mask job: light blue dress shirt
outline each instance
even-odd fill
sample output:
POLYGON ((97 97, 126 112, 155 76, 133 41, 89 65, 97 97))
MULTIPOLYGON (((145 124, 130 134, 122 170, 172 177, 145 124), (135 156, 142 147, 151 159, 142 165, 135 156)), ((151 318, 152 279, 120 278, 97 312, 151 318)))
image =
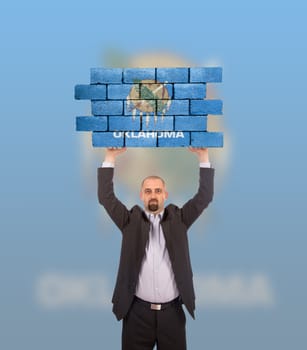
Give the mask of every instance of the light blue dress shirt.
POLYGON ((164 212, 160 213, 155 215, 155 214, 146 213, 150 222, 150 226, 149 239, 146 246, 145 255, 142 264, 136 289, 135 295, 143 300, 154 303, 162 303, 170 301, 176 298, 179 294, 174 275, 163 232, 160 222, 164 212))

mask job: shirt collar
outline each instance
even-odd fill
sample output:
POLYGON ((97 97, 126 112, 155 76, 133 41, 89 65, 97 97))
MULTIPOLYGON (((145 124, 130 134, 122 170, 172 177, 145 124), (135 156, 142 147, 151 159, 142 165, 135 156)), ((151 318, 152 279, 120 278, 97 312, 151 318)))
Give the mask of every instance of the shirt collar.
POLYGON ((150 212, 146 211, 145 212, 146 215, 149 220, 150 218, 151 215, 156 215, 154 216, 158 215, 161 220, 164 214, 164 209, 158 214, 154 214, 150 212))

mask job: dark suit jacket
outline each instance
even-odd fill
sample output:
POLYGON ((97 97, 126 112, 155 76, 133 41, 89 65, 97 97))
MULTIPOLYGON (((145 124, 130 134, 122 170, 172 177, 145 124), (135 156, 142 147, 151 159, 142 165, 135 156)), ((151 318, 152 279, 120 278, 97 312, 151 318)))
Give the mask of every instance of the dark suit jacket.
MULTIPOLYGON (((110 216, 122 233, 122 242, 120 260, 116 284, 112 300, 113 304, 113 310, 118 320, 125 317, 130 307, 133 300, 141 265, 145 252, 145 247, 149 236, 150 224, 148 219, 142 208, 137 205, 128 210, 124 204, 118 200, 114 193, 113 186, 113 168, 98 168, 98 194, 99 202, 103 205, 110 216)), ((192 278, 192 271, 189 253, 187 230, 209 204, 213 197, 213 185, 214 169, 210 168, 200 168, 200 178, 198 191, 194 197, 187 202, 180 208, 172 204, 168 205, 165 209, 161 223, 177 286, 182 300, 190 314, 194 319, 195 297, 192 278)))

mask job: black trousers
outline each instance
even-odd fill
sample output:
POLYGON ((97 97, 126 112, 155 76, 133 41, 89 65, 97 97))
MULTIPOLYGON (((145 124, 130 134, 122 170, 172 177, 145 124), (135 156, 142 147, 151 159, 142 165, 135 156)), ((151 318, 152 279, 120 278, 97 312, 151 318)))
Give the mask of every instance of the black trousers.
POLYGON ((182 307, 182 303, 178 300, 172 303, 166 307, 160 310, 152 310, 149 304, 135 299, 127 315, 123 320, 122 337, 122 350, 152 350, 156 344, 157 346, 157 350, 186 350, 186 331, 185 333, 186 319, 185 314, 182 307))

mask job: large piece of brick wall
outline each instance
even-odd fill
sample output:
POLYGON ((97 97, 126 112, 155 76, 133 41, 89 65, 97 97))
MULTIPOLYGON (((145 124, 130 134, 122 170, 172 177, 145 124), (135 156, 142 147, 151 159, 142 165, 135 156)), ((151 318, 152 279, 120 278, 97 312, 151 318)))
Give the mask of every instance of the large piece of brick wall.
POLYGON ((94 147, 185 147, 189 146, 196 147, 223 147, 223 134, 219 132, 211 132, 207 130, 207 115, 222 115, 222 100, 206 99, 206 89, 208 83, 218 83, 222 81, 222 69, 218 67, 187 67, 185 68, 92 68, 90 75, 90 85, 75 85, 75 100, 91 100, 91 106, 92 116, 76 116, 76 131, 92 131, 92 143, 94 147))

